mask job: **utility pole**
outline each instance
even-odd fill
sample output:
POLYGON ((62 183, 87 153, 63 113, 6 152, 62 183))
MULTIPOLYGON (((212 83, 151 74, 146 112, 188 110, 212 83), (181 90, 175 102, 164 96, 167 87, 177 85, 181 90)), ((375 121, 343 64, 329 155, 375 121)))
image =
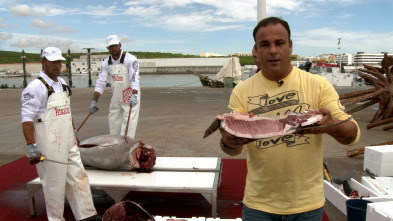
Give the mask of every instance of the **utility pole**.
POLYGON ((69 87, 72 88, 72 80, 71 65, 71 58, 70 49, 68 49, 67 60, 67 65, 69 80, 69 87))
POLYGON ((27 84, 26 76, 25 63, 25 53, 23 49, 22 52, 22 58, 21 56, 22 60, 23 72, 24 76, 23 87, 26 88, 27 84))
POLYGON ((90 50, 95 48, 85 48, 83 49, 87 49, 87 53, 88 69, 89 81, 89 85, 87 86, 91 87, 92 83, 91 76, 91 70, 90 55, 90 50))
MULTIPOLYGON (((44 67, 42 63, 42 72, 44 69, 44 67)), ((43 49, 41 49, 41 54, 42 56, 43 49)), ((42 57, 41 58, 42 60, 42 57)))

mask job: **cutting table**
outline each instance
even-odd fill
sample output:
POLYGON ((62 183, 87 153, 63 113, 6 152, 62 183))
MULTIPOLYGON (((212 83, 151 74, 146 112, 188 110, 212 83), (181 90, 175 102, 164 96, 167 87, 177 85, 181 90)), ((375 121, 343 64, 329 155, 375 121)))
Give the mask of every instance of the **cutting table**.
MULTIPOLYGON (((93 168, 86 168, 91 189, 103 190, 116 202, 121 201, 127 194, 130 191, 163 192, 190 193, 201 193, 206 200, 212 205, 212 216, 216 218, 217 202, 217 187, 220 186, 222 167, 221 158, 217 157, 157 157, 156 164, 150 173, 141 173, 134 171, 114 171, 100 170, 93 168)), ((31 216, 35 216, 36 213, 35 208, 34 194, 38 191, 42 190, 42 184, 39 177, 32 180, 27 183, 28 202, 31 216)))

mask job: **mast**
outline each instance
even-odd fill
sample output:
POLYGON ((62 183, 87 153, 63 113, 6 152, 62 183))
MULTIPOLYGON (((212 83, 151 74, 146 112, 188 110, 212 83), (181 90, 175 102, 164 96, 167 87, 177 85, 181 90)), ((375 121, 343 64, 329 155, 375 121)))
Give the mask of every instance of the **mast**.
POLYGON ((258 0, 257 5, 257 23, 263 19, 266 18, 266 0, 258 0))

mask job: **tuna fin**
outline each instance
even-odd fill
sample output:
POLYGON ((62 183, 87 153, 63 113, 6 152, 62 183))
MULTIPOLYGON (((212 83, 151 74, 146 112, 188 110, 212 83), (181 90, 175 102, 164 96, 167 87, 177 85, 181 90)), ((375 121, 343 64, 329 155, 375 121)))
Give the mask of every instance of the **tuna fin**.
POLYGON ((209 127, 205 132, 203 139, 204 138, 205 138, 212 134, 213 133, 218 129, 220 128, 220 126, 221 120, 219 119, 215 119, 209 127))

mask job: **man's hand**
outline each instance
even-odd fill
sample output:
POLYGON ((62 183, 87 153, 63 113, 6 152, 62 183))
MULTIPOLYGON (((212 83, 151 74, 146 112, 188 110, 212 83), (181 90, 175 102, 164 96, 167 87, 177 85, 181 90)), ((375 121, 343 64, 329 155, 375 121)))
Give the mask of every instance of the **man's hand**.
POLYGON ((315 113, 323 115, 322 120, 316 124, 321 126, 317 127, 299 131, 295 131, 295 134, 303 135, 304 134, 323 134, 325 133, 333 137, 337 141, 342 144, 348 145, 354 143, 357 137, 358 129, 357 124, 353 122, 349 119, 347 120, 341 121, 332 117, 330 110, 326 108, 321 108, 318 110, 314 110, 315 113))
POLYGON ((132 95, 129 101, 130 107, 133 107, 138 104, 138 100, 137 99, 138 95, 136 94, 132 94, 132 95))
POLYGON ((78 137, 77 129, 74 129, 74 136, 77 142, 78 147, 80 142, 80 141, 78 137))
POLYGON ((242 151, 242 146, 256 140, 257 139, 253 139, 237 137, 224 130, 225 129, 221 128, 219 129, 222 136, 222 137, 220 141, 221 143, 221 147, 224 152, 232 156, 234 156, 240 154, 242 151))
POLYGON ((35 163, 39 163, 40 161, 40 159, 42 155, 40 151, 38 149, 35 144, 29 144, 27 145, 28 149, 28 159, 30 164, 33 165, 35 163))
MULTIPOLYGON (((321 121, 316 123, 316 125, 331 125, 335 123, 339 122, 339 120, 333 118, 329 109, 325 108, 321 108, 319 109, 312 110, 308 110, 307 109, 308 113, 322 114, 323 116, 321 121)), ((319 134, 328 133, 336 128, 332 127, 318 127, 312 128, 312 127, 309 129, 302 130, 300 131, 296 131, 295 134, 319 134)))
POLYGON ((225 146, 229 147, 230 148, 235 148, 240 147, 256 139, 243 138, 237 137, 229 133, 222 128, 220 128, 220 131, 222 136, 222 140, 225 146))
POLYGON ((97 106, 97 101, 96 100, 92 100, 92 102, 90 108, 90 113, 94 114, 94 113, 98 111, 99 109, 97 106))

